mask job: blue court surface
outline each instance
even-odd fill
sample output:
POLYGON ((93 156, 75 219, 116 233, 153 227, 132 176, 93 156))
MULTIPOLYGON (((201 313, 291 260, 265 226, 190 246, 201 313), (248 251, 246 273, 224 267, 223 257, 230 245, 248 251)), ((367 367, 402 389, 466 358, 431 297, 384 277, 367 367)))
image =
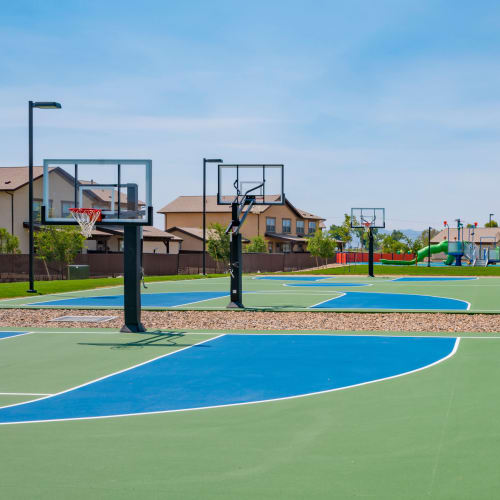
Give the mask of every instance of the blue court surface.
POLYGON ((329 279, 329 277, 322 277, 302 276, 304 277, 298 276, 264 276, 262 277, 255 277, 252 279, 261 280, 286 281, 318 281, 326 279, 329 279))
MULTIPOLYGON (((142 294, 141 299, 142 307, 174 307, 224 297, 230 295, 226 292, 217 292, 188 292, 152 293, 142 294)), ((124 302, 123 295, 111 295, 107 296, 78 297, 42 302, 30 303, 31 306, 60 306, 65 307, 69 306, 94 307, 124 307, 124 302)))
POLYGON ((327 283, 302 283, 284 284, 284 286, 293 287, 356 287, 371 286, 370 284, 360 283, 348 283, 332 282, 327 283))
POLYGON ((390 281, 397 282, 435 282, 452 281, 450 282, 459 281, 464 281, 477 280, 477 277, 456 277, 458 278, 452 277, 401 277, 403 278, 398 278, 390 281))
POLYGON ((2 339, 24 335, 29 333, 31 332, 23 331, 13 331, 9 332, 0 332, 0 340, 2 339))
POLYGON ((218 337, 152 360, 64 392, 37 400, 0 408, 0 423, 11 423, 103 417, 184 410, 267 401, 341 389, 397 376, 427 367, 445 359, 455 352, 460 339, 432 337, 393 337, 302 335, 229 335, 218 337))
POLYGON ((461 311, 468 310, 470 304, 462 300, 424 295, 408 294, 374 293, 362 292, 345 292, 339 298, 330 299, 315 305, 311 308, 340 309, 372 309, 401 310, 452 310, 461 311))

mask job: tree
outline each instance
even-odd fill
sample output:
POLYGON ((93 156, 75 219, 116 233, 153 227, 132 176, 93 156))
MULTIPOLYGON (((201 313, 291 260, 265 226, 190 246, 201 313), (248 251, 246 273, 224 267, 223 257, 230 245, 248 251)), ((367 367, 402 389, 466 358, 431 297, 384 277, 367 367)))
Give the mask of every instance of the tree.
MULTIPOLYGON (((429 245, 428 230, 428 229, 422 231, 420 238, 422 242, 422 246, 427 246, 429 245)), ((431 228, 431 241, 433 237, 439 233, 440 232, 436 229, 431 228)))
POLYGON ((383 252, 388 253, 403 253, 409 251, 409 245, 405 242, 399 241, 393 238, 392 235, 385 235, 382 241, 382 246, 383 252))
POLYGON ((420 249, 422 249, 424 245, 421 237, 419 237, 412 241, 410 239, 410 249, 412 253, 416 255, 420 249))
POLYGON ((492 219, 492 220, 486 223, 485 223, 484 227, 488 228, 489 227, 498 227, 498 225, 497 221, 496 221, 492 219))
POLYGON ((11 234, 4 228, 0 228, 0 254, 10 254, 21 253, 19 247, 19 241, 18 237, 11 234))
MULTIPOLYGON (((369 244, 369 231, 364 228, 354 228, 353 230, 359 239, 361 250, 363 250, 367 248, 369 244)), ((374 239, 374 250, 378 249, 382 240, 384 236, 379 234, 379 228, 372 228, 372 232, 374 239)))
POLYGON ((326 259, 333 256, 335 251, 336 246, 336 242, 330 236, 326 236, 319 228, 312 237, 308 241, 307 246, 307 250, 310 254, 316 258, 316 267, 318 267, 318 257, 326 259))
POLYGON ((351 227, 351 218, 348 214, 344 214, 344 221, 341 226, 331 225, 328 232, 330 239, 343 241, 344 248, 352 239, 352 233, 353 229, 351 227))
POLYGON ((393 239, 397 241, 401 241, 405 239, 405 236, 403 232, 399 230, 393 230, 391 234, 392 239, 393 239))
POLYGON ((207 252, 217 263, 221 262, 227 265, 230 258, 230 238, 229 234, 225 234, 225 229, 220 223, 214 223, 209 226, 207 241, 207 252))
POLYGON ((267 244, 264 238, 260 236, 257 236, 251 239, 251 243, 246 246, 244 250, 245 252, 260 253, 267 253, 267 244))
POLYGON ((58 263, 61 277, 64 277, 64 269, 65 265, 71 264, 76 256, 82 249, 86 238, 80 232, 79 228, 68 226, 47 226, 34 234, 36 250, 36 256, 44 262, 48 273, 47 262, 54 262, 58 263))

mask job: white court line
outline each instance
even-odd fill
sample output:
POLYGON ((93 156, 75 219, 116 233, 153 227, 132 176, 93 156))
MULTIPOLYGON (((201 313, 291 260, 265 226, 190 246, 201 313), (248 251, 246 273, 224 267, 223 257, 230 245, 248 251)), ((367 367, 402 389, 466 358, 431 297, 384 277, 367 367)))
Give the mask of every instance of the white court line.
MULTIPOLYGON (((141 412, 126 414, 117 414, 104 416, 90 417, 67 418, 44 420, 38 420, 19 422, 0 422, 0 425, 6 425, 34 423, 56 422, 74 420, 87 420, 122 417, 182 412, 198 410, 203 410, 237 406, 241 406, 264 403, 294 399, 344 390, 359 387, 378 382, 397 378, 418 372, 436 365, 452 357, 457 351, 460 341, 460 337, 457 337, 452 351, 446 356, 434 362, 419 368, 391 376, 385 377, 343 387, 318 391, 296 395, 248 402, 223 404, 210 406, 172 410, 168 410, 149 412, 141 412)), ((2 407, 2 409, 16 406, 20 406, 31 402, 25 402, 2 407)), ((225 335, 221 335, 218 337, 204 341, 207 342, 225 335)), ((64 391, 53 396, 55 396, 69 391, 64 391)), ((108 377, 108 376, 95 380, 97 381, 108 377)), ((81 386, 85 386, 93 382, 90 382, 81 386)), ((165 356, 159 356, 157 359, 165 356)), ((172 353, 179 352, 184 349, 172 353)))
MULTIPOLYGON (((1 337, 0 340, 0 341, 5 340, 11 339, 27 335, 34 333, 37 333, 33 331, 27 331, 29 332, 20 333, 16 335, 13 335, 5 337, 1 337)), ((0 333, 12 333, 12 331, 1 331, 0 333)))
POLYGON ((328 302, 328 301, 337 299, 346 295, 346 292, 344 292, 339 295, 339 296, 328 299, 327 299, 316 304, 311 305, 309 306, 305 306, 305 308, 312 308, 324 303, 328 302))
MULTIPOLYGON (((443 335, 443 332, 436 332, 436 335, 418 335, 419 332, 412 331, 406 332, 406 335, 401 335, 402 332, 394 331, 400 335, 389 335, 390 331, 386 331, 382 333, 366 333, 375 331, 359 330, 357 334, 351 334, 357 330, 294 330, 302 333, 291 333, 294 331, 282 330, 248 330, 244 332, 237 332, 227 329, 221 334, 220 331, 208 332, 196 332, 182 331, 180 328, 179 333, 173 333, 174 336, 195 335, 208 335, 212 336, 217 335, 260 335, 264 336, 269 335, 295 336, 310 335, 337 336, 368 337, 387 337, 406 338, 410 337, 421 338, 453 338, 457 335, 443 335)), ((41 331, 32 333, 53 334, 79 334, 114 335, 120 335, 125 333, 119 331, 105 332, 88 330, 84 331, 68 330, 54 330, 52 331, 41 331)), ((495 339, 500 340, 500 332, 494 332, 497 336, 477 336, 474 332, 470 332, 470 336, 459 336, 459 338, 466 339, 495 339)), ((149 331, 140 333, 143 335, 162 334, 166 336, 170 331, 166 328, 165 331, 149 331)))
MULTIPOLYGON (((112 373, 87 382, 71 388, 41 398, 36 401, 40 401, 66 393, 97 382, 139 367, 160 359, 185 350, 211 341, 224 336, 226 334, 219 334, 214 337, 182 348, 166 354, 160 355, 151 359, 121 370, 112 373)), ((21 402, 23 403, 18 403, 1 407, 3 409, 28 404, 31 402, 21 402)), ((73 419, 54 419, 57 420, 75 420, 73 419)), ((5 425, 5 423, 0 423, 0 425, 5 425)))
MULTIPOLYGON (((229 293, 225 293, 225 294, 218 297, 213 297, 196 301, 184 303, 185 304, 181 304, 174 306, 144 306, 147 307, 170 307, 172 308, 183 307, 187 305, 214 300, 222 298, 226 298, 231 295, 229 293)), ((173 292, 176 293, 178 292, 173 292)))
POLYGON ((55 394, 45 393, 30 393, 12 392, 0 392, 0 395, 4 395, 23 396, 52 396, 55 394))

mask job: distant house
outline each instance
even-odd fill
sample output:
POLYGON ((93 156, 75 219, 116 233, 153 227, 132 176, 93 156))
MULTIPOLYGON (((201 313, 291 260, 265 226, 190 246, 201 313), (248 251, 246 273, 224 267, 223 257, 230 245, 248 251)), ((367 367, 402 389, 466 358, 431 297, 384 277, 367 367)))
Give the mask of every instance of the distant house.
MULTIPOLYGON (((20 167, 0 167, 0 226, 6 229, 19 238, 21 253, 29 253, 29 177, 28 166, 20 167)), ((74 178, 62 169, 57 167, 50 169, 51 185, 55 186, 53 199, 50 199, 50 205, 49 210, 54 207, 64 216, 70 217, 70 208, 74 206, 74 178)), ((86 241, 84 251, 95 252, 118 252, 123 251, 123 232, 121 226, 99 226, 93 232, 91 238, 86 241)), ((143 227, 144 253, 179 253, 182 240, 178 237, 153 227, 143 227)), ((40 226, 40 208, 42 203, 43 167, 34 167, 34 180, 33 184, 34 196, 34 218, 36 231, 40 226)), ((83 204, 89 208, 100 208, 109 206, 109 190, 97 189, 85 189, 83 195, 83 204)), ((120 197, 120 207, 126 209, 126 196, 121 192, 120 197)), ((92 181, 80 181, 90 185, 92 181)))
MULTIPOLYGON (((297 208, 286 199, 284 205, 261 205, 253 206, 242 228, 242 236, 248 240, 256 236, 260 236, 266 239, 269 252, 306 252, 307 236, 313 235, 318 228, 323 228, 325 219, 306 211, 297 208)), ((180 196, 163 207, 157 212, 164 215, 164 230, 180 236, 184 228, 183 239, 186 239, 186 229, 188 228, 192 236, 188 242, 183 243, 183 249, 202 250, 202 233, 198 233, 198 237, 194 236, 193 229, 201 230, 202 226, 203 200, 202 196, 180 196)), ((226 227, 231 219, 231 205, 217 205, 217 196, 207 196, 206 203, 206 215, 207 227, 213 223, 219 223, 226 227)))
MULTIPOLYGON (((472 241, 472 230, 474 233, 474 243, 486 246, 497 246, 500 242, 500 228, 490 228, 479 227, 475 228, 463 228, 463 236, 466 241, 472 241)), ((458 241, 458 232, 457 228, 451 228, 449 229, 444 229, 431 238, 431 244, 437 244, 449 238, 450 241, 458 241)), ((460 231, 460 240, 462 240, 462 231, 460 231)))
MULTIPOLYGON (((167 232, 182 239, 182 252, 198 252, 202 247, 203 236, 203 232, 202 228, 182 227, 175 226, 168 229, 170 230, 167 232)), ((207 229, 206 237, 209 238, 212 234, 214 230, 207 229)), ((249 243, 249 240, 243 237, 241 242, 244 244, 249 243)))

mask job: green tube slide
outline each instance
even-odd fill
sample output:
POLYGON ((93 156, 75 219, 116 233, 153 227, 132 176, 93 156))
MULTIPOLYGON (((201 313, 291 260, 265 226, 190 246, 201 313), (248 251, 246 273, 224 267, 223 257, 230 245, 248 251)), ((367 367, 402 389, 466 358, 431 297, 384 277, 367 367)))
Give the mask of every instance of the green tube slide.
MULTIPOLYGON (((429 249, 431 254, 439 253, 443 252, 447 254, 448 250, 448 242, 449 241, 445 240, 440 243, 435 245, 427 246, 423 248, 417 252, 417 261, 420 262, 424 260, 429 254, 429 249)), ((381 259, 380 262, 387 265, 416 265, 415 259, 408 261, 397 260, 381 259)), ((454 262, 455 258, 454 256, 448 254, 445 264, 450 265, 454 262)))

